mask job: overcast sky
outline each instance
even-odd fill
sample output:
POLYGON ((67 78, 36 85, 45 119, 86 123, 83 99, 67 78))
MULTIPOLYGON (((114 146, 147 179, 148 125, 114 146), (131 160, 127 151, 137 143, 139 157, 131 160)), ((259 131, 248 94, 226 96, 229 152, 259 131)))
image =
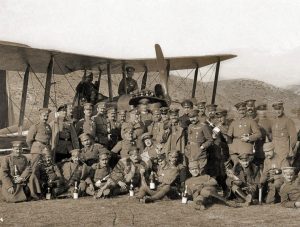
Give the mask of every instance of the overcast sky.
POLYGON ((230 53, 239 55, 238 57, 225 63, 221 66, 220 76, 224 79, 239 78, 247 78, 263 80, 278 86, 284 86, 292 84, 300 84, 300 1, 272 0, 193 0, 77 0, 53 0, 49 1, 33 0, 0 0, 0 40, 24 43, 33 47, 59 50, 85 54, 118 58, 132 58, 155 57, 154 44, 158 42, 162 46, 165 56, 181 56, 223 53, 230 53))

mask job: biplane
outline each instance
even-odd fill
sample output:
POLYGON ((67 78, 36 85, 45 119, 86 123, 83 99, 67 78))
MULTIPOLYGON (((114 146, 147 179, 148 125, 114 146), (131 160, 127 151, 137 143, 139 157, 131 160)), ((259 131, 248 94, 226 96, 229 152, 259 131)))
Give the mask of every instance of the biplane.
MULTIPOLYGON (((0 119, 0 129, 3 128, 6 130, 0 130, 0 134, 5 135, 23 136, 24 118, 27 98, 28 80, 30 72, 39 73, 44 74, 46 78, 44 87, 43 104, 41 107, 48 107, 49 103, 51 86, 52 86, 51 80, 54 75, 63 75, 77 71, 88 70, 107 76, 108 94, 108 101, 112 102, 117 99, 113 95, 112 83, 113 77, 112 72, 121 74, 125 77, 124 69, 128 65, 133 66, 136 72, 143 74, 140 90, 147 89, 147 76, 149 72, 159 72, 159 76, 160 82, 157 84, 160 92, 158 95, 156 90, 151 95, 154 99, 160 97, 168 106, 171 102, 168 90, 169 77, 172 70, 194 69, 194 75, 190 98, 195 98, 198 76, 198 69, 212 64, 216 64, 211 103, 215 102, 220 66, 220 62, 236 57, 236 55, 229 54, 197 56, 179 57, 164 57, 162 50, 159 44, 155 45, 156 58, 136 59, 122 59, 92 56, 69 53, 59 51, 33 48, 22 44, 6 42, 0 42, 0 84, 1 88, 0 99, 1 106, 0 119), (8 123, 8 119, 10 112, 6 90, 6 84, 5 79, 7 75, 7 71, 13 71, 24 72, 22 92, 18 124, 12 127, 8 123)), ((124 108, 138 96, 127 93, 126 98, 119 97, 124 108)))

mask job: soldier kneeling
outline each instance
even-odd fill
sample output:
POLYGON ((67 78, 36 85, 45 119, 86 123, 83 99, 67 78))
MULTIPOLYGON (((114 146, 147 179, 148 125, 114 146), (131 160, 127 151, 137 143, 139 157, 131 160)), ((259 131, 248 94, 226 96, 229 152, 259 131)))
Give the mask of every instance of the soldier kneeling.
MULTIPOLYGON (((253 158, 253 154, 242 154, 238 156, 238 162, 233 169, 227 169, 227 176, 226 183, 230 190, 238 199, 242 199, 245 203, 241 204, 244 206, 249 206, 253 201, 253 197, 257 197, 258 191, 258 187, 260 175, 259 168, 252 163, 253 158)), ((229 197, 231 194, 229 192, 229 197)))
POLYGON ((195 209, 198 210, 205 210, 207 205, 208 205, 213 202, 211 198, 215 198, 223 202, 227 205, 229 206, 236 207, 235 203, 231 201, 228 201, 217 193, 217 186, 218 184, 216 180, 208 175, 204 174, 205 175, 200 175, 201 172, 198 161, 193 161, 189 163, 189 170, 192 176, 191 178, 187 179, 185 183, 188 196, 188 198, 192 199, 195 205, 195 209))

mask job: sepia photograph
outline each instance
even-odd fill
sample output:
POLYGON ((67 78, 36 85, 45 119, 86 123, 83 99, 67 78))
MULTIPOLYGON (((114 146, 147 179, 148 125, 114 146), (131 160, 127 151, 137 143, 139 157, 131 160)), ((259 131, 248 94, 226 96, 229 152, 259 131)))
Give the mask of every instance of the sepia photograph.
POLYGON ((279 0, 52 0, 0 0, 0 226, 230 226, 300 226, 300 62, 300 2, 279 0))

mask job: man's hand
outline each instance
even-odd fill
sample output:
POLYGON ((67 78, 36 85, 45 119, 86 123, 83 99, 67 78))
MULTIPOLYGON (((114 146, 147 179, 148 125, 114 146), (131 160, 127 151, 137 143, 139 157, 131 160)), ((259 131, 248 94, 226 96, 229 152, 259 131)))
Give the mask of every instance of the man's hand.
POLYGON ((125 189, 126 191, 127 187, 126 183, 125 183, 121 181, 119 181, 118 184, 124 191, 125 189))
POLYGON ((24 178, 20 177, 16 177, 14 180, 15 183, 18 184, 22 183, 24 180, 24 178))
POLYGON ((247 142, 251 139, 249 139, 249 135, 242 135, 241 137, 241 141, 246 142, 247 142))
POLYGON ((89 187, 91 191, 94 191, 95 189, 93 185, 94 184, 89 184, 89 187))
POLYGON ((7 189, 8 193, 13 194, 14 193, 14 189, 15 188, 11 187, 7 189))

